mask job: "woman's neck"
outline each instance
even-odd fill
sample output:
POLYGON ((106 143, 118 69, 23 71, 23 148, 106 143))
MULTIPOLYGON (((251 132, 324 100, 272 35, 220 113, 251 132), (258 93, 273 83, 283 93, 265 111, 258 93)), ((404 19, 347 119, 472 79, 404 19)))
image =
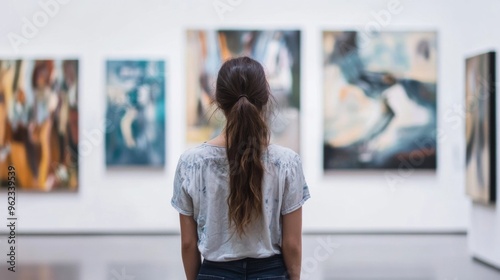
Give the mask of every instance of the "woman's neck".
POLYGON ((226 140, 224 134, 225 133, 221 133, 221 134, 214 138, 206 142, 207 143, 211 145, 219 146, 224 147, 226 146, 226 140))

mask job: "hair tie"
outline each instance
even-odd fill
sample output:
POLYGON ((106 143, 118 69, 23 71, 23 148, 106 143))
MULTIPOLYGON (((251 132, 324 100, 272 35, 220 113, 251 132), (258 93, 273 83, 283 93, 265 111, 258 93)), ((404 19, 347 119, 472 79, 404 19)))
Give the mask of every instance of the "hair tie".
POLYGON ((247 98, 249 101, 249 97, 245 94, 241 94, 240 96, 239 94, 238 100, 242 98, 243 97, 247 98))

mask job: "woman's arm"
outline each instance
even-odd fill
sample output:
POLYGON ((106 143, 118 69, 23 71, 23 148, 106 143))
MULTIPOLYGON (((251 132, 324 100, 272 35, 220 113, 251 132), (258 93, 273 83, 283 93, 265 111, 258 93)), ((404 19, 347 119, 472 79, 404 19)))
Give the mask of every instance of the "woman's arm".
POLYGON ((300 280, 301 267, 302 247, 302 207, 292 212, 282 216, 282 251, 285 263, 291 280, 300 280))
POLYGON ((180 220, 182 252, 182 258, 185 272, 187 280, 196 280, 201 263, 201 257, 197 247, 198 238, 197 233, 197 225, 195 221, 192 216, 188 216, 180 214, 180 220))

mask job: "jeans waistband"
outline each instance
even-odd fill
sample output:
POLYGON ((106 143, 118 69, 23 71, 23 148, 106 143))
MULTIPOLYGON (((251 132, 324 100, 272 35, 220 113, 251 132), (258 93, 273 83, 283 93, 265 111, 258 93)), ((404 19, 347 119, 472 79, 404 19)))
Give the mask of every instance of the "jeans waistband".
POLYGON ((281 254, 277 254, 269 257, 263 258, 246 258, 238 260, 223 262, 217 262, 206 260, 202 261, 205 263, 209 265, 223 266, 240 267, 244 268, 251 267, 259 267, 264 265, 268 265, 273 262, 278 261, 283 261, 283 257, 281 254))

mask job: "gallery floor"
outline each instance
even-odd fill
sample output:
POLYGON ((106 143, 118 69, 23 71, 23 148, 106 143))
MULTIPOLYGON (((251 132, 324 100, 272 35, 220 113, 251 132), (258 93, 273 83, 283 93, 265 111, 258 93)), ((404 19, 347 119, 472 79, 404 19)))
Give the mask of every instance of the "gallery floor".
MULTIPOLYGON (((467 249, 466 235, 306 235, 304 238, 303 279, 387 280, 500 280, 500 271, 482 264, 470 258, 467 249)), ((179 246, 179 236, 175 235, 167 236, 156 235, 152 236, 18 236, 17 242, 18 246, 15 273, 8 271, 4 260, 0 266, 0 279, 5 280, 168 280, 184 279, 179 246)), ((7 244, 2 241, 3 252, 7 244)))

